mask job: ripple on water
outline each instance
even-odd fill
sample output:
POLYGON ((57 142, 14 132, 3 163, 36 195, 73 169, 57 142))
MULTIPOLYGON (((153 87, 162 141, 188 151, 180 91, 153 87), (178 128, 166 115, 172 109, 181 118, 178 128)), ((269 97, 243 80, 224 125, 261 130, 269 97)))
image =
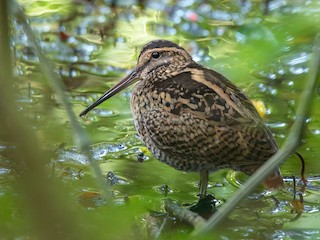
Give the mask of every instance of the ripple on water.
POLYGON ((108 183, 112 186, 118 184, 125 185, 130 184, 131 180, 130 180, 126 178, 115 174, 114 172, 110 171, 107 174, 106 178, 107 178, 108 183))
MULTIPOLYGON (((96 109, 91 110, 91 112, 84 117, 84 119, 90 122, 97 122, 101 121, 101 118, 106 118, 116 116, 120 115, 118 114, 120 113, 110 110, 103 109, 97 108, 98 109, 94 108, 96 109)), ((101 125, 98 129, 102 131, 109 131, 110 129, 110 128, 102 126, 101 125)))
POLYGON ((60 149, 59 152, 57 159, 58 162, 67 162, 77 164, 85 165, 89 163, 87 157, 83 154, 76 148, 71 148, 67 149, 60 149))
POLYGON ((238 188, 242 186, 245 181, 246 175, 238 171, 230 170, 227 172, 226 179, 228 182, 229 183, 234 186, 238 188))
POLYGON ((300 53, 296 53, 288 55, 283 59, 285 64, 289 65, 290 66, 295 66, 299 64, 306 63, 308 63, 310 59, 310 54, 309 54, 305 52, 298 52, 300 53))
POLYGON ((93 114, 99 117, 106 117, 115 116, 119 114, 113 111, 109 110, 108 110, 101 108, 97 108, 92 110, 93 114))
POLYGON ((131 118, 127 119, 125 119, 116 121, 115 123, 116 127, 115 125, 115 130, 121 132, 130 132, 135 131, 134 125, 133 123, 133 119, 131 118))
POLYGON ((11 170, 7 168, 2 168, 1 166, 0 171, 0 175, 5 175, 10 173, 11 171, 11 170))
POLYGON ((280 80, 284 78, 287 71, 284 68, 281 64, 277 64, 277 66, 272 66, 274 65, 269 66, 268 70, 262 69, 264 70, 259 70, 257 71, 253 70, 252 73, 255 76, 262 79, 275 80, 280 80))
MULTIPOLYGON (((77 164, 85 165, 89 163, 87 157, 82 153, 75 147, 70 147, 72 148, 61 148, 58 155, 57 160, 60 162, 67 162, 77 164)), ((108 154, 113 153, 119 152, 127 149, 127 146, 123 144, 112 144, 100 143, 102 144, 97 144, 91 147, 92 157, 95 160, 104 160, 108 154)))
POLYGON ((283 122, 270 122, 266 123, 267 126, 272 129, 282 129, 287 127, 287 124, 283 122))
POLYGON ((127 146, 123 144, 110 144, 102 143, 100 144, 94 145, 92 148, 93 158, 96 160, 102 160, 110 153, 114 153, 128 149, 127 148, 127 146))

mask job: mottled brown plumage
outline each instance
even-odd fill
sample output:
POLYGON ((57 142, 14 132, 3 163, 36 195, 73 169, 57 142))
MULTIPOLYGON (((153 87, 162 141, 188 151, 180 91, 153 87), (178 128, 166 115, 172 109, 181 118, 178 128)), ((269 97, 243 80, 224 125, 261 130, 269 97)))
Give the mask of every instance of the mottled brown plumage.
MULTIPOLYGON (((135 70, 80 114, 82 116, 96 106, 133 83, 140 80, 132 92, 131 105, 135 126, 147 148, 151 151, 156 158, 179 170, 190 171, 196 171, 200 173, 200 197, 205 197, 209 171, 215 171, 222 168, 229 168, 241 171, 249 175, 256 171, 265 161, 277 151, 277 146, 271 133, 264 124, 258 113, 250 101, 242 91, 222 75, 210 69, 204 67, 194 62, 188 52, 181 47, 171 42, 164 40, 157 40, 149 43, 144 47, 139 56, 137 66, 135 70)), ((266 179, 265 184, 268 188, 277 188, 282 186, 283 182, 280 170, 276 169, 273 175, 266 179)))

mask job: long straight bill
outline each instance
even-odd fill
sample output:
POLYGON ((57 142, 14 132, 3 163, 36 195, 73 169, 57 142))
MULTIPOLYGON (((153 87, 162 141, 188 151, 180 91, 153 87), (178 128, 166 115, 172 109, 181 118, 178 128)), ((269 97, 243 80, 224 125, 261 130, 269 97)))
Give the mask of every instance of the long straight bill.
POLYGON ((81 117, 85 115, 91 110, 100 104, 118 93, 128 87, 132 84, 138 79, 137 72, 134 70, 126 77, 114 86, 111 88, 105 93, 97 100, 90 105, 83 111, 78 115, 81 117))

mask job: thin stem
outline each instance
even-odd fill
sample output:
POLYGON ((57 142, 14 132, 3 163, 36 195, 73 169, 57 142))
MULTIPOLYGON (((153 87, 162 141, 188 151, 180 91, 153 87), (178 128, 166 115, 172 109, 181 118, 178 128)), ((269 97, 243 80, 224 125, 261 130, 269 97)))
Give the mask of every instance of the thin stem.
POLYGON ((16 212, 18 207, 19 212, 25 212, 24 216, 18 218, 23 222, 28 221, 28 227, 18 225, 9 227, 11 234, 4 233, 4 236, 11 236, 12 232, 18 229, 18 232, 22 229, 27 232, 31 230, 30 235, 26 234, 33 239, 45 239, 49 240, 62 239, 88 239, 89 235, 82 229, 78 229, 79 223, 71 206, 61 193, 61 186, 57 187, 53 179, 48 177, 47 169, 45 160, 50 158, 47 152, 43 151, 41 144, 35 133, 29 126, 28 121, 17 106, 15 96, 15 90, 12 86, 14 82, 11 45, 10 44, 10 29, 11 25, 9 12, 11 1, 4 0, 0 2, 0 73, 1 85, 0 89, 1 129, 1 139, 11 144, 15 147, 14 154, 10 155, 10 162, 14 171, 11 172, 16 176, 15 181, 11 183, 15 188, 16 192, 9 194, 15 196, 10 203, 10 207, 4 205, 4 209, 16 212))
POLYGON ((232 198, 223 205, 216 214, 215 214, 203 225, 198 229, 193 232, 192 236, 199 236, 209 232, 212 232, 214 228, 226 218, 240 202, 256 188, 267 176, 291 154, 295 151, 295 149, 299 146, 305 123, 305 120, 309 111, 315 86, 319 79, 320 59, 320 35, 318 34, 315 39, 315 43, 310 70, 310 74, 304 90, 298 107, 295 121, 289 133, 287 140, 278 152, 269 159, 263 166, 258 169, 238 191, 234 194, 232 198))
POLYGON ((16 16, 20 21, 27 36, 29 40, 33 46, 34 51, 39 60, 41 70, 48 80, 52 88, 57 95, 64 107, 66 111, 73 130, 74 136, 74 141, 87 157, 95 175, 100 190, 105 199, 111 203, 112 195, 111 190, 107 188, 107 185, 103 177, 100 167, 92 159, 91 154, 89 150, 90 141, 86 133, 77 120, 75 115, 72 109, 72 106, 67 97, 65 93, 66 92, 65 87, 61 78, 58 73, 54 70, 55 68, 52 62, 47 59, 44 52, 40 46, 36 37, 27 19, 20 6, 14 1, 14 11, 16 16))
POLYGON ((196 228, 205 224, 205 219, 200 216, 196 213, 189 210, 180 206, 175 203, 170 199, 166 199, 165 202, 165 208, 167 212, 172 213, 172 215, 177 216, 180 220, 188 223, 192 225, 196 228))

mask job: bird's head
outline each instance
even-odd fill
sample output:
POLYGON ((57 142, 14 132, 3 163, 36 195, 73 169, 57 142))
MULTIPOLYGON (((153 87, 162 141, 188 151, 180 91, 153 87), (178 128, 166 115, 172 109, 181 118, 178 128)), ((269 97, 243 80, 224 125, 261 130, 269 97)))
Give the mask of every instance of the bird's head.
POLYGON ((192 58, 188 52, 185 49, 174 43, 166 40, 154 40, 145 45, 139 55, 136 68, 134 70, 118 83, 107 91, 105 94, 80 113, 80 117, 84 115, 97 106, 103 102, 131 85, 137 81, 161 81, 170 79, 170 77, 175 75, 184 68, 190 63, 192 62, 192 58))

